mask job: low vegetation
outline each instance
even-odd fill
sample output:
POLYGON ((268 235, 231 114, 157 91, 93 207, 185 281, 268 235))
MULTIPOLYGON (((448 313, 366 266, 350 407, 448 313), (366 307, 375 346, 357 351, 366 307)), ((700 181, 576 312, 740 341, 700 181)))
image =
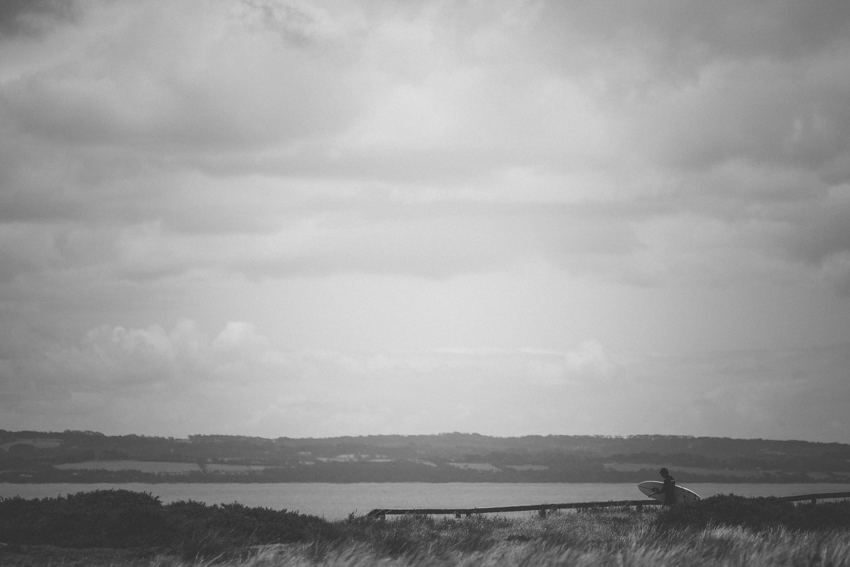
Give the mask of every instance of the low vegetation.
POLYGON ((192 501, 164 505, 150 494, 119 490, 80 493, 66 497, 29 500, 18 498, 0 500, 0 540, 6 544, 0 555, 0 565, 183 566, 221 564, 243 567, 299 566, 356 567, 379 564, 386 567, 563 565, 640 566, 705 565, 824 565, 850 567, 850 502, 795 505, 775 498, 714 497, 664 510, 600 509, 592 511, 555 513, 543 518, 534 515, 462 518, 415 516, 392 517, 382 520, 353 515, 335 522, 291 512, 247 507, 236 504, 210 506, 192 501))
POLYGON ((703 528, 717 525, 742 527, 763 532, 771 529, 786 528, 793 530, 818 531, 846 528, 850 528, 850 501, 824 502, 817 504, 795 504, 779 498, 770 497, 752 498, 731 495, 717 496, 694 502, 684 503, 671 508, 660 515, 656 523, 660 527, 668 529, 677 529, 682 527, 703 528))
POLYGON ((250 508, 237 503, 211 506, 193 501, 183 501, 163 505, 158 498, 147 493, 124 490, 100 490, 61 497, 28 500, 21 498, 0 499, 0 540, 12 551, 28 546, 46 545, 64 548, 144 548, 188 558, 233 555, 253 546, 272 543, 312 542, 339 539, 339 527, 321 518, 288 511, 278 511, 265 508, 250 508))

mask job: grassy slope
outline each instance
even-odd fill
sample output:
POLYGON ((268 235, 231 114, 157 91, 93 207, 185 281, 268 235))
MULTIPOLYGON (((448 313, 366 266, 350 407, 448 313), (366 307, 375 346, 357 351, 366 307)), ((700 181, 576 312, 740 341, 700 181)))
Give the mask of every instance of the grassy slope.
MULTIPOLYGON (((715 497, 692 507, 684 506, 661 512, 611 509, 581 513, 567 512, 542 518, 532 515, 491 518, 400 517, 381 521, 356 516, 343 521, 315 523, 316 518, 281 515, 250 509, 192 506, 192 514, 187 515, 186 505, 162 509, 185 525, 192 519, 194 541, 177 547, 141 550, 62 549, 40 546, 22 553, 0 552, 0 565, 81 565, 126 567, 138 565, 177 566, 218 562, 240 567, 300 566, 355 567, 374 565, 387 567, 565 565, 657 566, 690 565, 746 565, 756 567, 779 565, 824 565, 850 567, 850 504, 787 506, 772 499, 737 499, 733 497, 715 497), (234 538, 241 526, 266 515, 279 528, 260 537, 258 532, 234 538), (242 544, 288 540, 284 543, 246 548, 242 544), (298 538, 283 532, 298 527, 298 538), (785 522, 797 523, 798 529, 786 527, 785 522)), ((124 493, 106 495, 123 503, 133 500, 124 493)), ((141 503, 150 508, 151 503, 142 499, 141 503)))
MULTIPOLYGON (((576 513, 544 519, 513 520, 514 527, 496 527, 484 541, 464 534, 467 530, 462 527, 445 528, 439 540, 433 541, 429 526, 422 545, 401 554, 390 554, 369 543, 353 541, 334 544, 311 543, 263 547, 247 556, 235 558, 208 558, 189 560, 163 555, 104 554, 101 550, 41 550, 39 554, 0 554, 0 565, 75 565, 123 567, 153 565, 174 567, 220 564, 236 567, 309 566, 336 567, 360 567, 379 565, 384 567, 481 566, 505 567, 534 566, 568 566, 668 567, 684 565, 695 566, 746 566, 750 567, 819 565, 837 567, 850 567, 850 539, 847 532, 810 533, 782 530, 758 533, 739 527, 717 527, 699 530, 682 530, 659 533, 641 525, 646 523, 633 517, 618 528, 610 529, 610 514, 592 514, 590 518, 576 518, 576 513)), ((421 528, 406 526, 414 532, 421 528)))
POLYGON ((252 558, 233 564, 242 567, 282 565, 295 566, 321 565, 331 567, 356 567, 370 565, 409 567, 444 566, 568 566, 668 567, 684 565, 695 566, 746 566, 751 567, 821 565, 844 567, 850 565, 850 543, 847 533, 799 533, 780 530, 759 534, 740 527, 717 527, 700 530, 679 530, 660 534, 651 529, 628 530, 621 534, 611 533, 605 525, 597 529, 581 527, 575 532, 569 531, 576 526, 561 527, 562 519, 554 518, 545 521, 550 527, 547 537, 528 540, 500 540, 480 550, 465 551, 454 546, 432 545, 421 552, 392 556, 385 555, 368 546, 353 544, 332 548, 317 558, 312 552, 301 549, 271 549, 252 558), (551 538, 551 532, 570 532, 564 543, 551 538))

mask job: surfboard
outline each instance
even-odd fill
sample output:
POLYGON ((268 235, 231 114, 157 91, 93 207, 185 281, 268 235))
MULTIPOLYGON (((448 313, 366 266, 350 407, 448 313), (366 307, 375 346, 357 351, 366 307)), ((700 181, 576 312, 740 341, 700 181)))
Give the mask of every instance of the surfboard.
MULTIPOLYGON (((653 493, 654 489, 660 490, 663 486, 663 482, 659 481, 645 481, 638 484, 638 489, 644 494, 662 502, 664 501, 664 494, 659 492, 653 493)), ((692 491, 684 487, 677 485, 674 490, 677 504, 678 503, 696 500, 700 500, 702 498, 692 491)))

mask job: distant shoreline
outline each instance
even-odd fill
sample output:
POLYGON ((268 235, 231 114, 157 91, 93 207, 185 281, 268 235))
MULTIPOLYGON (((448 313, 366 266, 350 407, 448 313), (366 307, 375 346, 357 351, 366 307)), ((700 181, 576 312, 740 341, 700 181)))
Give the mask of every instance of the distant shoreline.
POLYGON ((658 478, 659 469, 666 466, 680 482, 733 484, 850 483, 850 444, 651 435, 625 437, 552 435, 505 438, 456 433, 434 435, 341 437, 316 439, 266 438, 218 435, 195 435, 182 439, 130 435, 109 436, 94 432, 13 432, 0 430, 0 482, 13 483, 267 483, 387 483, 392 482, 459 483, 626 483, 658 478))

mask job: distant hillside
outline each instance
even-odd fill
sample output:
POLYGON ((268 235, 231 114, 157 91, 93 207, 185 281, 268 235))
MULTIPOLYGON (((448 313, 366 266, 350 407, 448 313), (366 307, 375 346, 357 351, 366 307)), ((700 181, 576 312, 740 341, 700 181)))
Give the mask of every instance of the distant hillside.
POLYGON ((322 438, 267 438, 219 435, 195 435, 182 439, 133 435, 111 436, 85 431, 44 432, 0 430, 0 482, 521 482, 631 482, 655 477, 661 465, 670 468, 678 479, 688 482, 850 482, 850 444, 652 435, 622 437, 600 436, 530 436, 506 438, 457 433, 407 436, 392 435, 322 438))

